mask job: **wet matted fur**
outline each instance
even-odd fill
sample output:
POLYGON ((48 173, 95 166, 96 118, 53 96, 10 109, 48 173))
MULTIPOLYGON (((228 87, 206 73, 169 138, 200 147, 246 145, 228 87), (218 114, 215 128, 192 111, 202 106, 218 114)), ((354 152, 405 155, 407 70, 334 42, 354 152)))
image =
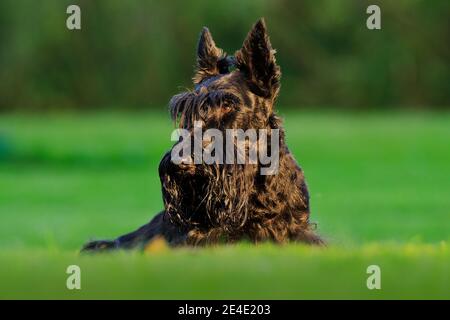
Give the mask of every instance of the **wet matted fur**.
POLYGON ((270 129, 279 129, 279 169, 275 175, 261 175, 262 164, 175 164, 171 159, 171 150, 164 155, 159 166, 159 171, 165 208, 147 224, 135 231, 113 240, 91 242, 85 245, 83 251, 141 247, 156 237, 163 237, 170 245, 201 245, 244 240, 253 242, 272 241, 278 243, 297 241, 310 244, 323 244, 321 238, 315 234, 309 220, 310 212, 308 191, 303 172, 290 152, 285 142, 285 135, 281 120, 274 111, 274 105, 280 89, 280 69, 275 60, 275 54, 267 34, 265 22, 262 18, 256 23, 248 34, 241 49, 233 56, 229 56, 216 46, 208 29, 203 27, 198 44, 196 73, 193 78, 194 89, 174 96, 170 102, 171 117, 179 127, 192 131, 194 121, 203 121, 204 129, 213 128, 223 131, 227 129, 266 129, 270 136, 270 129))

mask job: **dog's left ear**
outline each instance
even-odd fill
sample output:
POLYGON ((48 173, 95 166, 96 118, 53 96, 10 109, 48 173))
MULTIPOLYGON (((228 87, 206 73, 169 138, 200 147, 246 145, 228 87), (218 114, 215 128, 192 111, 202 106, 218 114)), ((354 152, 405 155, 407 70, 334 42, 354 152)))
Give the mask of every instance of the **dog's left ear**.
POLYGON ((257 95, 267 98, 273 98, 277 96, 280 86, 280 80, 281 74, 279 66, 276 64, 275 51, 272 47, 267 31, 264 19, 262 17, 253 27, 246 37, 242 48, 235 53, 236 63, 239 70, 245 74, 248 80, 250 88, 257 95))
POLYGON ((226 55, 223 50, 217 47, 214 41, 210 32, 207 27, 203 27, 200 36, 198 43, 197 54, 197 59, 196 72, 193 78, 194 83, 197 84, 201 82, 205 78, 223 73, 228 70, 223 70, 222 62, 226 59, 226 55))

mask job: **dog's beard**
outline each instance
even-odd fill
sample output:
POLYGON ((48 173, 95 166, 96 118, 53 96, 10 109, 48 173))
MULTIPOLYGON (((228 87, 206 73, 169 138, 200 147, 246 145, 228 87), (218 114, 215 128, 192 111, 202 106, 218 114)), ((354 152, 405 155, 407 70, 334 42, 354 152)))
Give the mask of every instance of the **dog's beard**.
POLYGON ((253 189, 254 179, 257 170, 256 165, 232 164, 225 164, 223 165, 204 165, 203 170, 209 183, 206 194, 205 203, 206 212, 213 227, 221 227, 227 232, 236 232, 245 225, 248 217, 248 203, 253 189))
POLYGON ((169 203, 166 209, 171 221, 183 228, 189 229, 196 228, 203 229, 220 228, 224 233, 238 235, 240 229, 246 224, 248 217, 248 204, 252 195, 257 167, 256 165, 232 164, 201 164, 196 166, 194 176, 186 176, 183 184, 177 183, 173 183, 165 189, 174 194, 172 198, 183 199, 181 203, 173 204, 169 203))

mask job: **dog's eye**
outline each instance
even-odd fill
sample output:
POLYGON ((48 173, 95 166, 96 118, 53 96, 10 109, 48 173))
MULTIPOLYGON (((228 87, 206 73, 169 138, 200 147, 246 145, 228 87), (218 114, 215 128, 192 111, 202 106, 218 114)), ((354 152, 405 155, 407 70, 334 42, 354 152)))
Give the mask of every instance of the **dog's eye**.
POLYGON ((230 108, 234 107, 235 104, 231 101, 225 101, 222 103, 222 107, 226 109, 230 109, 230 108))
POLYGON ((225 97, 222 102, 222 107, 225 108, 233 108, 237 106, 240 102, 239 98, 238 98, 235 96, 230 94, 230 95, 225 96, 225 97))

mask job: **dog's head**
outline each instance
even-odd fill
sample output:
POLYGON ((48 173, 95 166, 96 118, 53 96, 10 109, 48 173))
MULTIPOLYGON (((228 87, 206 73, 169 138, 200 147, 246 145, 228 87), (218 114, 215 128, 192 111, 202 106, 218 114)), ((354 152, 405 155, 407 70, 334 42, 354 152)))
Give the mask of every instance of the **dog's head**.
POLYGON ((202 120, 209 127, 214 127, 219 129, 230 128, 263 128, 267 126, 269 119, 273 112, 273 105, 280 89, 280 69, 275 60, 275 51, 272 47, 268 36, 264 20, 260 19, 249 32, 241 48, 233 56, 229 56, 216 46, 211 34, 207 28, 203 28, 198 42, 196 71, 193 80, 195 86, 192 91, 175 95, 170 102, 171 115, 174 120, 179 122, 180 127, 190 128, 194 120, 202 120))
MULTIPOLYGON (((252 28, 244 41, 242 48, 237 51, 234 56, 227 56, 215 43, 208 29, 203 27, 198 44, 196 70, 193 79, 195 89, 174 96, 170 103, 171 114, 174 121, 178 122, 179 127, 192 132, 196 121, 201 121, 204 130, 213 128, 223 132, 226 129, 277 129, 280 123, 272 110, 280 88, 280 70, 275 60, 275 54, 268 37, 264 20, 260 19, 252 28)), ((215 162, 214 164, 198 164, 194 170, 189 170, 188 187, 177 186, 175 193, 180 194, 188 193, 183 197, 191 201, 170 214, 173 221, 180 221, 181 225, 194 224, 218 226, 231 234, 238 235, 238 231, 245 223, 248 217, 248 204, 255 190, 254 184, 264 180, 259 173, 261 166, 257 164, 219 164, 215 162)), ((248 151, 251 142, 246 140, 244 150, 248 151)), ((265 149, 258 145, 258 151, 265 149)), ((253 142, 252 147, 256 146, 258 142, 253 142)))

